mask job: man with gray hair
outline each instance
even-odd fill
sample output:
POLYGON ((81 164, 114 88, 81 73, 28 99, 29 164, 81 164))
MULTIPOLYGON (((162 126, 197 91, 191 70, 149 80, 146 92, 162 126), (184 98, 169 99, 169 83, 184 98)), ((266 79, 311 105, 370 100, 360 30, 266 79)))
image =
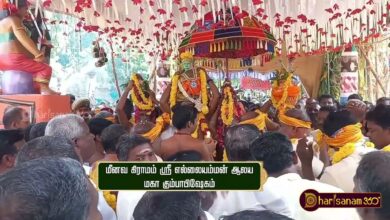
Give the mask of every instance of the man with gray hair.
POLYGON ((64 137, 73 141, 76 146, 76 151, 81 155, 82 161, 90 163, 90 158, 94 153, 96 149, 94 140, 94 136, 90 132, 89 128, 85 122, 80 116, 73 114, 63 115, 57 116, 50 120, 47 125, 45 132, 45 136, 64 137))
POLYGON ((76 153, 75 146, 73 142, 63 137, 43 136, 30 141, 26 143, 18 153, 16 159, 16 165, 23 163, 27 161, 44 157, 49 157, 53 156, 70 158, 79 161, 81 160, 80 156, 76 153))
POLYGON ((89 193, 89 183, 86 177, 83 169, 79 162, 69 158, 42 158, 30 161, 21 164, 3 175, 0 176, 0 219, 24 220, 33 219, 60 220, 65 220, 69 219, 76 220, 84 220, 89 219, 89 207, 95 205, 91 203, 91 198, 92 194, 89 193))
MULTIPOLYGON (((61 137, 67 139, 73 145, 76 152, 79 157, 81 162, 89 160, 83 158, 89 158, 93 155, 95 148, 95 143, 87 125, 81 117, 73 114, 65 115, 58 116, 49 121, 44 134, 48 135, 44 138, 50 138, 47 136, 53 136, 61 141, 61 137)), ((47 142, 47 145, 37 146, 34 148, 38 150, 40 149, 43 151, 32 153, 36 150, 30 149, 23 149, 21 153, 22 155, 16 159, 18 165, 23 160, 33 159, 34 156, 55 156, 59 157, 63 156, 72 157, 76 156, 73 154, 63 146, 61 150, 51 150, 50 147, 57 148, 59 147, 53 145, 56 143, 47 139, 38 139, 38 142, 47 142), (33 152, 31 153, 25 153, 27 152, 33 152)), ((108 205, 103 196, 103 194, 100 190, 98 193, 98 203, 97 207, 101 214, 104 220, 115 220, 116 218, 115 212, 108 205)), ((83 165, 84 168, 89 176, 90 167, 83 165)), ((93 207, 92 213, 96 213, 96 207, 93 207)), ((95 194, 96 191, 91 181, 91 185, 95 194)), ((39 143, 27 143, 30 145, 35 145, 39 143)), ((97 217, 91 219, 95 220, 97 217)))
MULTIPOLYGON (((76 160, 80 162, 81 161, 80 156, 76 153, 75 146, 73 142, 63 137, 57 137, 45 136, 43 137, 37 138, 25 144, 21 150, 20 150, 16 159, 16 166, 32 160, 48 157, 64 157, 76 160)), ((102 215, 104 220, 117 220, 114 212, 105 201, 102 191, 98 193, 91 181, 89 185, 89 190, 93 197, 97 197, 98 204, 94 206, 90 206, 90 220, 97 220, 102 218, 102 215)))

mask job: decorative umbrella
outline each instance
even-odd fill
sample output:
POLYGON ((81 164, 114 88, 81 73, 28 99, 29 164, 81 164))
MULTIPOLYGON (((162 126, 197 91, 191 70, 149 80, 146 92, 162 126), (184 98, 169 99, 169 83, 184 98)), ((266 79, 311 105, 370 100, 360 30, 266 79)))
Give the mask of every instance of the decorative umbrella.
POLYGON ((196 21, 187 35, 183 39, 179 47, 179 52, 189 51, 192 52, 195 57, 206 58, 225 58, 227 67, 228 58, 247 58, 260 55, 262 58, 262 63, 266 62, 272 59, 274 53, 274 49, 277 42, 271 33, 269 26, 260 22, 254 17, 243 11, 241 13, 233 8, 233 10, 228 9, 225 13, 221 11, 214 14, 211 11, 204 16, 204 23, 200 20, 196 21))

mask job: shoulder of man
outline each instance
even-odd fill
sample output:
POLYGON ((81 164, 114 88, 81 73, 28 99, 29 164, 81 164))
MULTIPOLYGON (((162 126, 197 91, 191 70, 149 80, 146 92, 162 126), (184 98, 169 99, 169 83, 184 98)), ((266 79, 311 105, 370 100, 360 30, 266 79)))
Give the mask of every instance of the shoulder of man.
POLYGON ((323 181, 310 181, 312 182, 311 185, 313 188, 311 188, 319 192, 330 192, 343 193, 344 191, 338 187, 337 188, 334 184, 322 182, 323 181))
POLYGON ((321 183, 323 183, 329 185, 334 186, 338 185, 338 183, 337 179, 334 174, 334 169, 338 169, 337 168, 330 166, 331 167, 326 167, 323 174, 322 175, 319 181, 321 183))

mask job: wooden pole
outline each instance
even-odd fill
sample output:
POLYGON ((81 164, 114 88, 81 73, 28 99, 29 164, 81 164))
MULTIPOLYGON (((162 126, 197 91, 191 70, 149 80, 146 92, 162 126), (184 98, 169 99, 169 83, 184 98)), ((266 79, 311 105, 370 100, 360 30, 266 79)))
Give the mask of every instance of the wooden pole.
POLYGON ((117 90, 118 96, 121 97, 121 93, 119 84, 117 75, 116 70, 114 55, 114 51, 113 49, 112 42, 109 42, 109 44, 111 52, 112 63, 112 67, 114 78, 115 85, 117 90))
POLYGON ((362 55, 363 53, 364 58, 366 59, 367 65, 370 70, 375 78, 379 86, 385 95, 386 93, 386 91, 381 81, 378 76, 377 72, 376 71, 372 66, 367 54, 360 48, 359 48, 362 55))
POLYGON ((326 53, 327 59, 327 81, 326 79, 327 83, 327 94, 331 94, 330 83, 331 79, 330 81, 330 65, 329 52, 326 53))

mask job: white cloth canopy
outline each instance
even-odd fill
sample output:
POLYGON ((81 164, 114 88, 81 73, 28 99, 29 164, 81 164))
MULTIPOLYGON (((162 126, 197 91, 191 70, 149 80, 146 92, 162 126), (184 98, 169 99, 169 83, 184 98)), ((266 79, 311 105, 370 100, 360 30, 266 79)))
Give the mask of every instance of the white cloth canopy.
POLYGON ((277 39, 286 41, 290 53, 302 51, 308 52, 318 50, 321 45, 337 47, 358 38, 364 38, 373 33, 384 33, 386 26, 386 16, 389 17, 389 3, 383 0, 329 0, 325 1, 311 0, 186 0, 81 0, 74 1, 67 0, 34 0, 36 5, 45 5, 47 9, 74 15, 85 19, 81 22, 86 26, 92 25, 97 26, 102 30, 107 27, 111 28, 106 34, 111 34, 115 31, 117 44, 132 44, 134 50, 140 50, 150 52, 176 50, 184 33, 190 29, 189 24, 193 24, 195 20, 202 19, 204 14, 210 11, 233 7, 238 7, 268 24, 277 39), (127 37, 122 43, 122 37, 127 37), (226 1, 226 6, 222 3, 226 1))

